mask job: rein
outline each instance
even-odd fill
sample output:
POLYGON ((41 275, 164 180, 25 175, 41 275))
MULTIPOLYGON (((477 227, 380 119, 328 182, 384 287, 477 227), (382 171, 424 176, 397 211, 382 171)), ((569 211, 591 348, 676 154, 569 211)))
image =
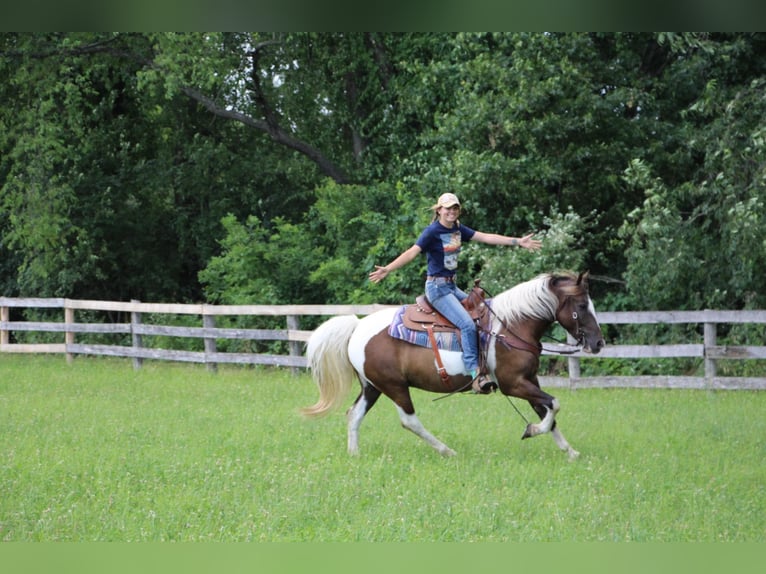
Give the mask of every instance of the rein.
MULTIPOLYGON (((491 337, 493 336, 509 350, 514 349, 525 351, 530 353, 536 356, 540 356, 543 351, 563 355, 575 354, 580 351, 585 334, 580 326, 579 317, 576 311, 573 311, 572 317, 576 324, 576 335, 577 345, 573 346, 547 335, 547 337, 560 344, 567 345, 574 348, 570 350, 552 349, 546 348, 539 342, 535 344, 529 342, 512 331, 505 321, 497 315, 491 305, 486 305, 490 312, 497 319, 513 340, 512 343, 507 336, 501 333, 488 330, 483 326, 477 323, 477 328, 491 337)), ((485 291, 492 299, 492 295, 485 291)))

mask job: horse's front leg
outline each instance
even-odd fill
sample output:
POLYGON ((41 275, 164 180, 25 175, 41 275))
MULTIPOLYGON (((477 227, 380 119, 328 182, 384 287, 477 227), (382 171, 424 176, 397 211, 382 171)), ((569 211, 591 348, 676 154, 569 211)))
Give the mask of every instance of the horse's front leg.
POLYGON ((577 450, 573 449, 556 425, 552 430, 552 435, 557 445, 563 452, 567 453, 569 461, 573 461, 578 458, 580 454, 577 450))
POLYGON ((541 415, 541 422, 536 424, 528 424, 522 439, 528 438, 549 432, 551 432, 553 438, 559 449, 566 453, 570 462, 579 457, 579 452, 572 448, 559 429, 555 418, 561 408, 558 401, 555 397, 550 397, 550 407, 545 403, 537 406, 532 404, 533 408, 541 415))
POLYGON ((542 408, 545 414, 541 416, 541 421, 538 423, 529 423, 526 428, 521 440, 550 432, 555 422, 555 417, 560 409, 560 407, 557 399, 551 397, 550 403, 550 407, 545 403, 539 405, 532 404, 536 412, 540 413, 542 408))
POLYGON ((542 390, 535 375, 525 374, 527 375, 517 375, 509 378, 501 377, 497 379, 502 393, 509 396, 513 396, 527 401, 542 420, 538 423, 528 423, 522 438, 525 439, 551 432, 555 425, 555 418, 560 408, 557 399, 542 390))
POLYGON ((524 439, 550 432, 558 447, 568 455, 570 461, 578 457, 579 453, 571 447, 557 427, 556 417, 560 407, 558 400, 541 389, 536 375, 539 365, 538 359, 527 353, 516 352, 507 349, 501 345, 491 347, 488 359, 493 368, 495 377, 503 394, 520 398, 529 402, 532 407, 541 419, 540 423, 528 424, 522 437, 524 439))

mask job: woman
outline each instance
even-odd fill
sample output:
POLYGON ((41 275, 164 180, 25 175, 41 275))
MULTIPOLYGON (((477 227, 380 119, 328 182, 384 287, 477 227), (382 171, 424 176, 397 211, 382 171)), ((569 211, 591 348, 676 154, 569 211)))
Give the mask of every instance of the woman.
POLYGON ((517 246, 535 251, 540 248, 541 242, 532 238, 533 233, 520 238, 480 232, 459 223, 460 202, 454 193, 443 193, 432 208, 434 214, 432 223, 424 229, 416 243, 386 266, 375 266, 375 270, 369 274, 369 279, 376 283, 385 278, 389 273, 406 265, 415 259, 421 252, 425 252, 427 260, 427 276, 425 286, 425 293, 432 306, 460 329, 465 369, 472 379, 475 392, 488 393, 496 388, 496 384, 484 373, 477 373, 479 366, 477 327, 461 303, 468 295, 456 286, 456 273, 458 266, 458 256, 463 242, 474 241, 492 245, 517 246))

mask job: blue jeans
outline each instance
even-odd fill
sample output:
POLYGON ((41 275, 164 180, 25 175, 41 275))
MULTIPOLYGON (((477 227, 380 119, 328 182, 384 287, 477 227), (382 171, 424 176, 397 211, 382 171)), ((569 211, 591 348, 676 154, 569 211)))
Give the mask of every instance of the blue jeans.
POLYGON ((469 296, 457 287, 454 282, 447 282, 439 278, 435 280, 427 280, 425 286, 425 293, 428 300, 435 309, 459 328, 461 333, 461 341, 463 352, 463 362, 468 373, 479 367, 478 362, 479 356, 476 324, 460 302, 469 296))

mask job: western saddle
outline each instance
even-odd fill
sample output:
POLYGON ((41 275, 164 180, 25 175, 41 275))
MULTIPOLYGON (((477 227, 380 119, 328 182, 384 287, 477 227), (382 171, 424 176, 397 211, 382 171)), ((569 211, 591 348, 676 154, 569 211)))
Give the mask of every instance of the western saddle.
MULTIPOLYGON (((402 319, 404 326, 411 330, 427 332, 434 353, 439 374, 443 382, 447 384, 449 380, 449 376, 443 365, 434 332, 452 332, 460 339, 460 330, 450 321, 433 308, 425 295, 421 295, 416 298, 416 303, 406 306, 402 319)), ((463 306, 477 325, 483 326, 488 322, 489 316, 484 289, 480 287, 480 280, 475 280, 474 285, 466 299, 461 302, 463 306)), ((484 363, 484 353, 480 353, 482 363, 484 363)))

